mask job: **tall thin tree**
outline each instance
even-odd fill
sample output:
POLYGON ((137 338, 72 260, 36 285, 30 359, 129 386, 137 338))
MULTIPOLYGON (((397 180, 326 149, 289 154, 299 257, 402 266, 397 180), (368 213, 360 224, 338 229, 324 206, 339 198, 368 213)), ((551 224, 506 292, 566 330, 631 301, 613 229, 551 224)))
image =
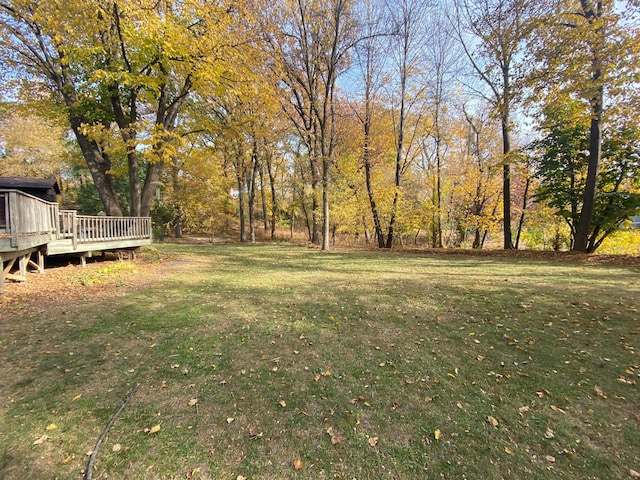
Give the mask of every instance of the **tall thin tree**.
POLYGON ((511 222, 511 179, 512 117, 514 105, 520 98, 522 76, 517 63, 521 58, 533 25, 534 14, 540 3, 529 0, 455 0, 455 31, 472 68, 489 90, 489 95, 482 95, 491 102, 501 121, 503 161, 503 249, 513 249, 511 222))

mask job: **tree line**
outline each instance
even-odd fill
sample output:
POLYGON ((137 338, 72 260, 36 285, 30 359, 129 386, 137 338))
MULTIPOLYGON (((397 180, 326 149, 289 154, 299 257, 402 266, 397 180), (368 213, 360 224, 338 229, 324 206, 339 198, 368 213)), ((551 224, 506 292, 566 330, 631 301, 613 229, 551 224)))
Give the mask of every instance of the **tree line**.
POLYGON ((432 3, 415 0, 298 0, 268 1, 128 0, 0 0, 0 63, 5 81, 0 116, 0 175, 59 176, 69 199, 89 213, 101 210, 110 215, 153 216, 158 227, 179 236, 184 231, 220 232, 238 221, 241 241, 255 241, 258 227, 274 238, 278 229, 303 230, 310 241, 328 249, 336 235, 352 235, 383 248, 422 237, 433 247, 468 245, 479 249, 498 236, 504 249, 538 246, 593 252, 640 209, 640 134, 638 126, 639 6, 637 1, 551 0, 442 0, 432 3))

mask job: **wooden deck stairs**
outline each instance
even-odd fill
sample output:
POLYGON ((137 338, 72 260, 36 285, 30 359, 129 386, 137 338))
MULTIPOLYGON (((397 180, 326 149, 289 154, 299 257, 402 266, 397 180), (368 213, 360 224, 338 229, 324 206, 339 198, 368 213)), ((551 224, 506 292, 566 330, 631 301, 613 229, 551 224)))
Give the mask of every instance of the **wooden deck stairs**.
POLYGON ((48 202, 18 190, 8 189, 0 189, 0 295, 2 291, 5 280, 26 281, 28 267, 33 268, 40 272, 44 272, 44 258, 51 255, 78 254, 84 266, 85 258, 96 252, 127 250, 133 250, 145 245, 151 245, 153 241, 151 221, 150 217, 118 217, 78 215, 74 210, 59 210, 58 203, 48 202), (14 272, 15 261, 19 268, 14 272))

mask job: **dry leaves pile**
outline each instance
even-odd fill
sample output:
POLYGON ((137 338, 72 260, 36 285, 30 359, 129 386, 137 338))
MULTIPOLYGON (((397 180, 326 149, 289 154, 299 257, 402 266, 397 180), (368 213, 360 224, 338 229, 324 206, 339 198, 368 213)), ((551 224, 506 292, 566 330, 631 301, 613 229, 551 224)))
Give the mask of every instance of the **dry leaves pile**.
POLYGON ((89 277, 119 262, 114 255, 109 255, 103 260, 99 258, 88 259, 86 267, 81 267, 77 259, 67 259, 65 264, 58 258, 59 264, 47 266, 44 273, 28 272, 26 283, 11 282, 7 281, 4 286, 4 293, 0 297, 0 319, 16 315, 34 315, 46 313, 59 308, 83 304, 89 299, 93 301, 123 295, 126 291, 139 288, 160 278, 167 271, 168 265, 164 263, 149 263, 139 258, 128 261, 130 268, 116 269, 110 275, 102 275, 99 282, 86 285, 78 281, 79 276, 89 277))

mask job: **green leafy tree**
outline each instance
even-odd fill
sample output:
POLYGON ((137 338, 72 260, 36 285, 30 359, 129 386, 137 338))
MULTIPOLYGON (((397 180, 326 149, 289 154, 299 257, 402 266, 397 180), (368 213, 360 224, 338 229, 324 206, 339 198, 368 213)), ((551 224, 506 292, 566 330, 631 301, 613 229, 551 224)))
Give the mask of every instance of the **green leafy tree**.
POLYGON ((535 91, 545 105, 550 105, 570 96, 581 101, 588 114, 588 163, 582 191, 581 205, 572 248, 577 251, 592 251, 595 246, 593 237, 594 223, 603 221, 597 205, 607 192, 606 180, 601 178, 604 147, 604 131, 610 133, 616 129, 608 125, 621 109, 628 105, 635 105, 628 114, 637 116, 638 93, 640 38, 636 19, 640 9, 640 4, 635 1, 624 2, 624 8, 617 8, 614 0, 560 0, 550 3, 553 7, 541 20, 532 37, 530 48, 538 62, 535 74, 536 82, 535 91))
MULTIPOLYGON (((567 104, 548 108, 544 111, 545 118, 543 125, 547 133, 541 140, 532 143, 530 147, 537 159, 537 174, 541 181, 537 194, 538 201, 547 203, 556 213, 567 221, 571 232, 571 248, 575 247, 584 199, 583 194, 588 178, 589 163, 590 121, 578 102, 568 102, 567 104)), ((593 218, 587 236, 586 252, 594 252, 606 237, 618 229, 621 223, 640 208, 640 195, 637 190, 640 185, 640 130, 635 126, 623 124, 605 132, 600 170, 598 194, 595 198, 593 218)))

